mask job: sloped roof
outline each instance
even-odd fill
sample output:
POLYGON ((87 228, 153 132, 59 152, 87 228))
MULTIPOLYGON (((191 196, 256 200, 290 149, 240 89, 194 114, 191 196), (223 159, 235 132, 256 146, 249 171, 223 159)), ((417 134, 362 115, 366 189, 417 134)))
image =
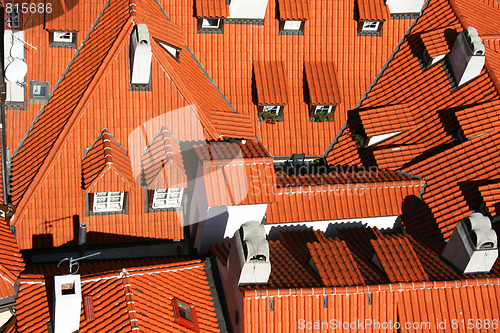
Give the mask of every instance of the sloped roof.
POLYGON ((498 112, 500 108, 500 100, 494 100, 494 101, 482 103, 478 105, 475 105, 461 109, 456 112, 457 119, 466 138, 471 138, 489 131, 496 129, 500 123, 500 116, 498 112))
POLYGON ((81 12, 83 5, 79 2, 71 2, 67 3, 63 2, 55 2, 51 4, 51 9, 47 9, 45 16, 45 29, 49 30, 64 31, 80 31, 80 18, 81 12))
POLYGON ((301 222, 319 220, 330 220, 354 218, 401 215, 406 196, 418 196, 424 184, 422 180, 413 179, 393 172, 382 170, 376 172, 368 171, 361 172, 361 178, 357 173, 358 169, 347 167, 341 171, 323 176, 312 176, 286 177, 277 173, 277 182, 280 186, 275 194, 275 202, 268 207, 267 216, 267 223, 301 222))
POLYGON ((135 186, 129 157, 123 147, 120 147, 115 138, 111 136, 107 130, 104 130, 91 148, 87 152, 86 156, 82 161, 82 168, 83 186, 86 191, 93 193, 97 192, 120 191, 129 191, 134 190, 135 186))
POLYGON ((347 286, 360 285, 364 285, 365 282, 356 262, 355 261, 351 252, 344 241, 340 240, 331 240, 323 242, 311 243, 307 244, 310 253, 315 266, 321 277, 324 286, 337 286, 342 285, 347 286))
POLYGON ((390 19, 390 15, 389 11, 388 6, 385 5, 384 1, 380 0, 357 0, 359 15, 359 19, 363 21, 387 21, 390 19))
POLYGON ((24 261, 20 253, 19 248, 15 240, 12 232, 7 225, 6 221, 4 219, 0 219, 0 295, 0 299, 5 298, 10 296, 15 297, 15 290, 14 286, 18 276, 25 267, 24 261))
POLYGON ((148 146, 141 159, 143 174, 143 184, 148 189, 187 188, 187 177, 185 172, 184 161, 179 144, 164 126, 158 134, 148 146))
POLYGON ((441 28, 431 31, 422 33, 420 36, 425 49, 431 58, 437 56, 446 54, 451 51, 452 44, 456 37, 457 33, 453 29, 445 28, 441 28))
POLYGON ((497 5, 492 5, 479 1, 474 1, 473 4, 469 1, 463 0, 449 0, 458 18, 464 27, 472 26, 476 28, 481 37, 492 38, 498 38, 500 35, 500 10, 497 5))
MULTIPOLYGON (((197 260, 168 264, 156 264, 152 266, 125 268, 121 270, 93 275, 82 275, 82 296, 91 296, 95 315, 93 320, 86 319, 82 301, 82 308, 80 322, 80 331, 102 330, 105 326, 107 331, 125 330, 130 332, 134 326, 145 332, 161 331, 166 332, 192 332, 188 329, 175 322, 172 300, 175 297, 195 307, 201 332, 220 332, 210 289, 204 270, 204 264, 197 260)), ((35 275, 23 275, 21 279, 19 295, 16 307, 17 322, 16 327, 18 332, 46 332, 47 323, 50 318, 50 307, 47 293, 52 292, 49 285, 44 281, 52 279, 52 275, 45 276, 35 275)), ((85 263, 86 267, 93 263, 85 263)))
POLYGON ((266 149, 261 142, 253 141, 242 143, 223 141, 214 141, 206 143, 208 145, 198 145, 194 147, 200 160, 207 160, 211 159, 218 160, 224 159, 228 160, 236 158, 258 158, 271 157, 270 153, 266 149))
POLYGON ((307 77, 307 84, 309 92, 309 103, 313 105, 322 105, 337 104, 341 103, 341 92, 339 88, 336 70, 333 62, 305 62, 304 64, 306 79, 307 77))
POLYGON ((229 16, 229 9, 227 4, 225 0, 195 0, 196 8, 196 17, 220 18, 224 18, 229 16))
POLYGON ((479 190, 481 194, 482 198, 486 205, 487 210, 492 217, 496 217, 499 216, 500 210, 500 183, 496 182, 495 183, 479 186, 479 190))
POLYGON ((307 0, 278 0, 278 6, 279 16, 280 20, 306 20, 310 18, 309 8, 307 0))
POLYGON ((412 129, 416 124, 413 114, 406 103, 403 104, 386 106, 373 109, 363 110, 359 110, 359 115, 362 122, 365 133, 368 137, 384 134, 412 129))
POLYGON ((388 275, 390 282, 400 282, 423 281, 429 280, 427 275, 414 250, 407 237, 399 236, 387 236, 385 237, 380 237, 371 241, 372 244, 378 259, 386 274, 388 275))
POLYGON ((283 62, 271 61, 263 61, 265 62, 256 61, 254 64, 254 70, 256 86, 257 98, 259 104, 266 104, 270 105, 279 104, 288 104, 288 80, 284 68, 283 62))

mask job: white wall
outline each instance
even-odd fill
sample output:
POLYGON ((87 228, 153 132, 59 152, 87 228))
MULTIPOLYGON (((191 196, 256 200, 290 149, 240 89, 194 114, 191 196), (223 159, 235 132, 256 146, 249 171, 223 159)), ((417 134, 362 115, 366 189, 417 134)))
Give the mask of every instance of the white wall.
POLYGON ((421 10, 424 2, 424 0, 387 0, 387 5, 389 6, 389 10, 391 14, 415 14, 420 13, 421 10))
POLYGON ((267 5, 268 0, 231 0, 229 10, 230 8, 230 14, 229 18, 250 19, 264 19, 266 11, 267 5))

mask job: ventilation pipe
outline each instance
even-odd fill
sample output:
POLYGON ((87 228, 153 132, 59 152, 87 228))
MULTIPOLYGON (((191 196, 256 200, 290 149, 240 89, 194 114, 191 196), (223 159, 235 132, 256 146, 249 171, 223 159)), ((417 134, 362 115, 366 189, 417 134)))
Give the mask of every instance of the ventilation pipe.
POLYGON ((476 29, 472 27, 468 27, 458 35, 450 54, 450 60, 454 76, 458 86, 460 86, 478 77, 485 63, 485 48, 480 38, 476 29))
POLYGON ((138 24, 132 32, 131 41, 131 54, 130 52, 131 60, 131 84, 136 85, 145 85, 149 84, 151 75, 151 69, 152 53, 149 32, 147 26, 144 24, 138 24))

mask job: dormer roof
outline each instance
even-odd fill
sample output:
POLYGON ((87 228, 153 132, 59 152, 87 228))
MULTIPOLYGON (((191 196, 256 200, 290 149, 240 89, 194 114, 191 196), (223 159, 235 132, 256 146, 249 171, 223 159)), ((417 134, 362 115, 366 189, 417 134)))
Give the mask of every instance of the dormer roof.
POLYGON ((196 10, 196 17, 203 18, 224 18, 229 16, 229 7, 226 2, 226 0, 195 0, 196 10))
POLYGON ((257 94, 257 100, 259 105, 283 105, 288 104, 288 82, 283 62, 279 61, 254 61, 254 71, 257 94))
POLYGON ((358 4, 359 20, 364 21, 388 21, 390 18, 389 8, 384 4, 384 0, 357 0, 358 4))
POLYGON ((135 187, 130 160, 124 148, 119 145, 115 138, 111 136, 107 130, 103 130, 100 136, 87 152, 85 157, 82 161, 82 186, 88 193, 118 191, 132 191, 135 187))
POLYGON ((333 62, 325 61, 323 62, 305 62, 304 65, 309 95, 309 101, 311 105, 333 105, 341 103, 341 91, 339 87, 339 81, 337 72, 333 62))
POLYGON ((278 8, 279 16, 280 20, 308 20, 310 17, 309 9, 309 5, 307 0, 278 0, 278 8))

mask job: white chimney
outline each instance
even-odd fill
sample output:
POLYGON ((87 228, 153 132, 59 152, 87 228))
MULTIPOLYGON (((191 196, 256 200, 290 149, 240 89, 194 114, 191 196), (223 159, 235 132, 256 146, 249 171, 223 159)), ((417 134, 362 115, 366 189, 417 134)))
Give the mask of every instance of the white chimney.
POLYGON ((229 8, 230 14, 229 18, 234 19, 255 19, 264 20, 265 16, 268 0, 231 0, 229 8))
POLYGON ((460 271, 464 274, 475 273, 489 273, 498 256, 497 237, 496 233, 491 227, 491 223, 488 217, 483 216, 481 213, 473 213, 472 215, 459 222, 455 228, 443 252, 442 256, 460 271))
POLYGON ((77 332, 80 327, 81 304, 82 300, 80 275, 63 275, 63 276, 54 276, 55 294, 55 305, 54 328, 54 333, 70 333, 77 332))
POLYGON ((243 224, 235 234, 232 240, 230 254, 228 260, 228 266, 232 269, 236 269, 239 271, 234 273, 239 274, 238 284, 263 284, 267 283, 271 272, 271 266, 269 256, 269 245, 266 236, 265 230, 263 225, 256 221, 251 221, 243 224))
POLYGON ((389 9, 391 15, 408 15, 412 16, 420 14, 422 7, 424 3, 424 0, 387 0, 386 3, 388 5, 389 9))
POLYGON ((476 78, 480 73, 485 63, 485 48, 480 38, 476 29, 472 27, 468 27, 458 35, 449 56, 455 79, 459 86, 460 86, 476 78))
POLYGON ((150 83, 151 69, 152 53, 149 32, 147 26, 144 24, 138 24, 132 32, 131 41, 131 84, 139 84, 144 85, 150 83))

